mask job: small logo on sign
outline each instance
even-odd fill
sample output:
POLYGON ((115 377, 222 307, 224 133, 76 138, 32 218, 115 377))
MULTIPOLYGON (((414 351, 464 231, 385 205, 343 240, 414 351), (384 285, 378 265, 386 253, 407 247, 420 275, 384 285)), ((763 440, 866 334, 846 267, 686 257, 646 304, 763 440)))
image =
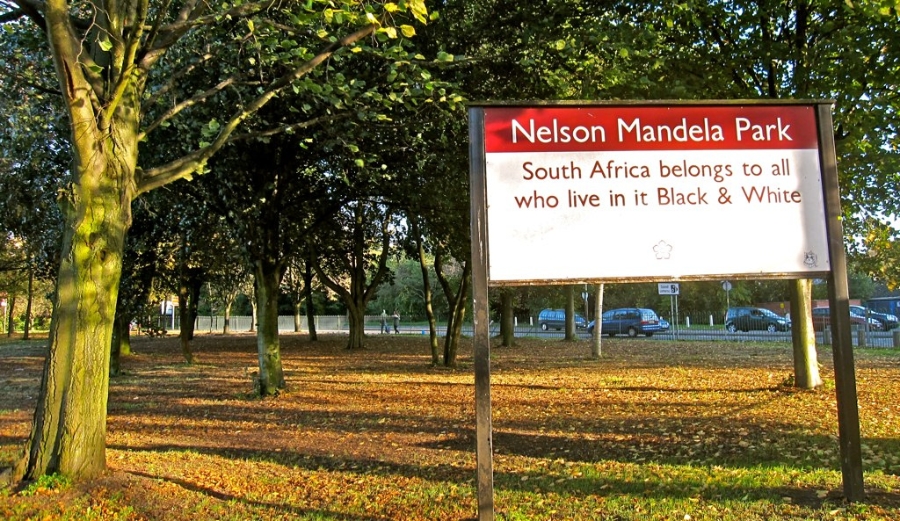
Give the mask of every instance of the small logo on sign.
POLYGON ((653 246, 656 258, 660 260, 668 259, 670 258, 673 247, 664 241, 662 240, 653 246))
POLYGON ((809 268, 813 268, 818 266, 818 259, 815 253, 811 251, 807 251, 804 255, 804 264, 809 268))

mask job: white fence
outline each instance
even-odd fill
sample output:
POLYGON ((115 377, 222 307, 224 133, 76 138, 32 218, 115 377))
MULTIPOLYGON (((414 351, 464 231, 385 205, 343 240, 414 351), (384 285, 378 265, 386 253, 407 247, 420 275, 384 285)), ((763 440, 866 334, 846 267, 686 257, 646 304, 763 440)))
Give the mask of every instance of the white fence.
MULTIPOLYGON (((652 340, 687 341, 762 342, 775 342, 788 343, 792 341, 790 332, 751 331, 730 333, 720 324, 714 324, 709 315, 704 315, 693 321, 686 317, 671 325, 668 331, 653 334, 652 340)), ((854 345, 873 348, 900 348, 900 328, 889 331, 867 331, 853 328, 852 339, 854 345)), ((349 328, 348 318, 344 315, 316 315, 315 322, 317 332, 347 332, 349 328)), ((563 331, 541 331, 535 320, 516 320, 515 336, 564 337, 563 331)), ((223 333, 225 321, 223 316, 199 316, 196 321, 195 332, 202 332, 223 333)), ((427 335, 428 331, 424 321, 401 321, 399 329, 402 334, 427 335)), ((230 332, 251 332, 252 316, 231 316, 230 321, 230 332)), ((381 329, 381 315, 366 315, 365 320, 366 333, 377 334, 381 329)), ((283 332, 295 332, 294 316, 279 316, 279 330, 283 332)), ((172 315, 159 316, 160 326, 168 330, 177 330, 179 326, 177 316, 173 319, 172 315)), ((830 331, 817 331, 817 345, 831 345, 830 331)), ((309 332, 307 318, 303 315, 300 319, 300 331, 309 332)), ((462 333, 469 336, 472 331, 471 324, 465 324, 462 333)), ((438 334, 443 336, 445 323, 438 322, 438 334)), ((491 327, 491 335, 497 334, 499 325, 495 322, 491 327)), ((393 332, 393 320, 388 316, 387 323, 389 330, 393 332)), ((579 329, 578 336, 588 339, 587 331, 579 329)))

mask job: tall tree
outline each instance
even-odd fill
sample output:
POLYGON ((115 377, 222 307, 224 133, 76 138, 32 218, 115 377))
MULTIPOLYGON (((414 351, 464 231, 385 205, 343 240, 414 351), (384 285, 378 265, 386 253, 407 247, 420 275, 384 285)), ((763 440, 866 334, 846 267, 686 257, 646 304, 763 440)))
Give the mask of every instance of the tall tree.
MULTIPOLYGON (((839 159, 844 231, 848 236, 859 235, 860 219, 896 214, 900 188, 896 168, 900 155, 896 147, 887 146, 898 128, 898 101, 895 90, 900 76, 897 30, 898 10, 883 9, 880 2, 778 2, 773 0, 746 2, 690 2, 686 4, 648 4, 636 6, 637 19, 653 26, 660 38, 655 59, 666 64, 666 72, 646 90, 650 94, 667 91, 667 76, 691 97, 836 99, 835 134, 839 159)), ((815 381, 814 356, 806 356, 808 367, 794 375, 797 386, 810 387, 815 381)), ((807 345, 795 347, 797 354, 815 352, 814 338, 800 333, 794 339, 807 345)), ((793 326, 801 331, 812 330, 811 314, 792 315, 793 326)), ((797 298, 810 295, 811 280, 796 280, 791 294, 797 298)), ((798 311, 809 310, 807 305, 791 306, 798 311)))
POLYGON ((73 160, 69 179, 59 191, 65 221, 46 369, 26 453, 13 477, 31 479, 55 471, 71 477, 95 476, 105 469, 106 420, 109 354, 126 231, 131 223, 131 202, 141 194, 202 171, 207 161, 228 143, 241 123, 287 88, 311 88, 303 79, 318 66, 347 47, 380 55, 392 45, 379 48, 366 38, 378 34, 387 39, 413 35, 412 26, 390 27, 383 24, 382 12, 395 21, 400 11, 407 10, 424 23, 427 12, 422 1, 408 1, 401 4, 365 5, 355 2, 307 2, 308 7, 261 2, 212 4, 190 1, 183 3, 69 3, 65 0, 41 2, 21 0, 0 5, 0 20, 7 22, 6 36, 45 31, 70 129, 73 160), (166 54, 183 59, 184 71, 226 57, 224 46, 203 37, 219 24, 230 24, 259 55, 283 63, 282 73, 275 77, 264 76, 255 96, 237 105, 224 122, 204 126, 212 132, 195 149, 164 164, 146 165, 139 160, 139 144, 148 132, 192 106, 247 78, 259 78, 248 61, 205 91, 189 99, 166 99, 165 93, 181 74, 153 74, 166 54), (260 44, 291 42, 301 33, 321 36, 320 51, 273 49, 260 44), (270 22, 272 12, 286 10, 298 31, 270 22), (161 102, 155 123, 142 120, 150 111, 145 102, 161 102))
POLYGON ((319 230, 321 239, 315 248, 315 262, 313 266, 318 277, 327 288, 337 294, 348 310, 349 330, 347 349, 362 349, 364 345, 365 312, 369 301, 373 299, 379 286, 387 273, 387 261, 397 247, 392 240, 391 228, 395 223, 396 215, 393 210, 375 201, 360 200, 348 203, 329 226, 319 230))

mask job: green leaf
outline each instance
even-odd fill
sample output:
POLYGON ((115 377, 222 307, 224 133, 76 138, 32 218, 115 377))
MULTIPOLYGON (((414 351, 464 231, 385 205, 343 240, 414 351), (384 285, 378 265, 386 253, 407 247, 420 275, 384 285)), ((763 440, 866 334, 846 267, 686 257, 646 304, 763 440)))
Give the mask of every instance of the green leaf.
POLYGON ((414 17, 422 23, 427 23, 428 11, 424 0, 408 0, 406 3, 408 9, 414 17))
POLYGON ((416 32, 415 33, 415 28, 410 25, 405 24, 400 26, 401 31, 404 37, 409 38, 415 36, 416 32))
POLYGON ((99 43, 100 47, 103 51, 108 52, 112 49, 113 46, 109 39, 105 37, 99 41, 99 43))

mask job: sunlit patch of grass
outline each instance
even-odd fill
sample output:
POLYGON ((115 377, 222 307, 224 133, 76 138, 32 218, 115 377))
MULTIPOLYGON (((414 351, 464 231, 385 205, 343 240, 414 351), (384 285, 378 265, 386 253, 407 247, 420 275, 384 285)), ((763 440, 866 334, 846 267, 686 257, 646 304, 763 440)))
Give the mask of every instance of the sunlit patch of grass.
POLYGON ((37 480, 30 484, 20 492, 21 495, 26 496, 30 496, 48 491, 59 491, 67 489, 71 485, 71 481, 64 476, 57 474, 41 475, 37 480))

